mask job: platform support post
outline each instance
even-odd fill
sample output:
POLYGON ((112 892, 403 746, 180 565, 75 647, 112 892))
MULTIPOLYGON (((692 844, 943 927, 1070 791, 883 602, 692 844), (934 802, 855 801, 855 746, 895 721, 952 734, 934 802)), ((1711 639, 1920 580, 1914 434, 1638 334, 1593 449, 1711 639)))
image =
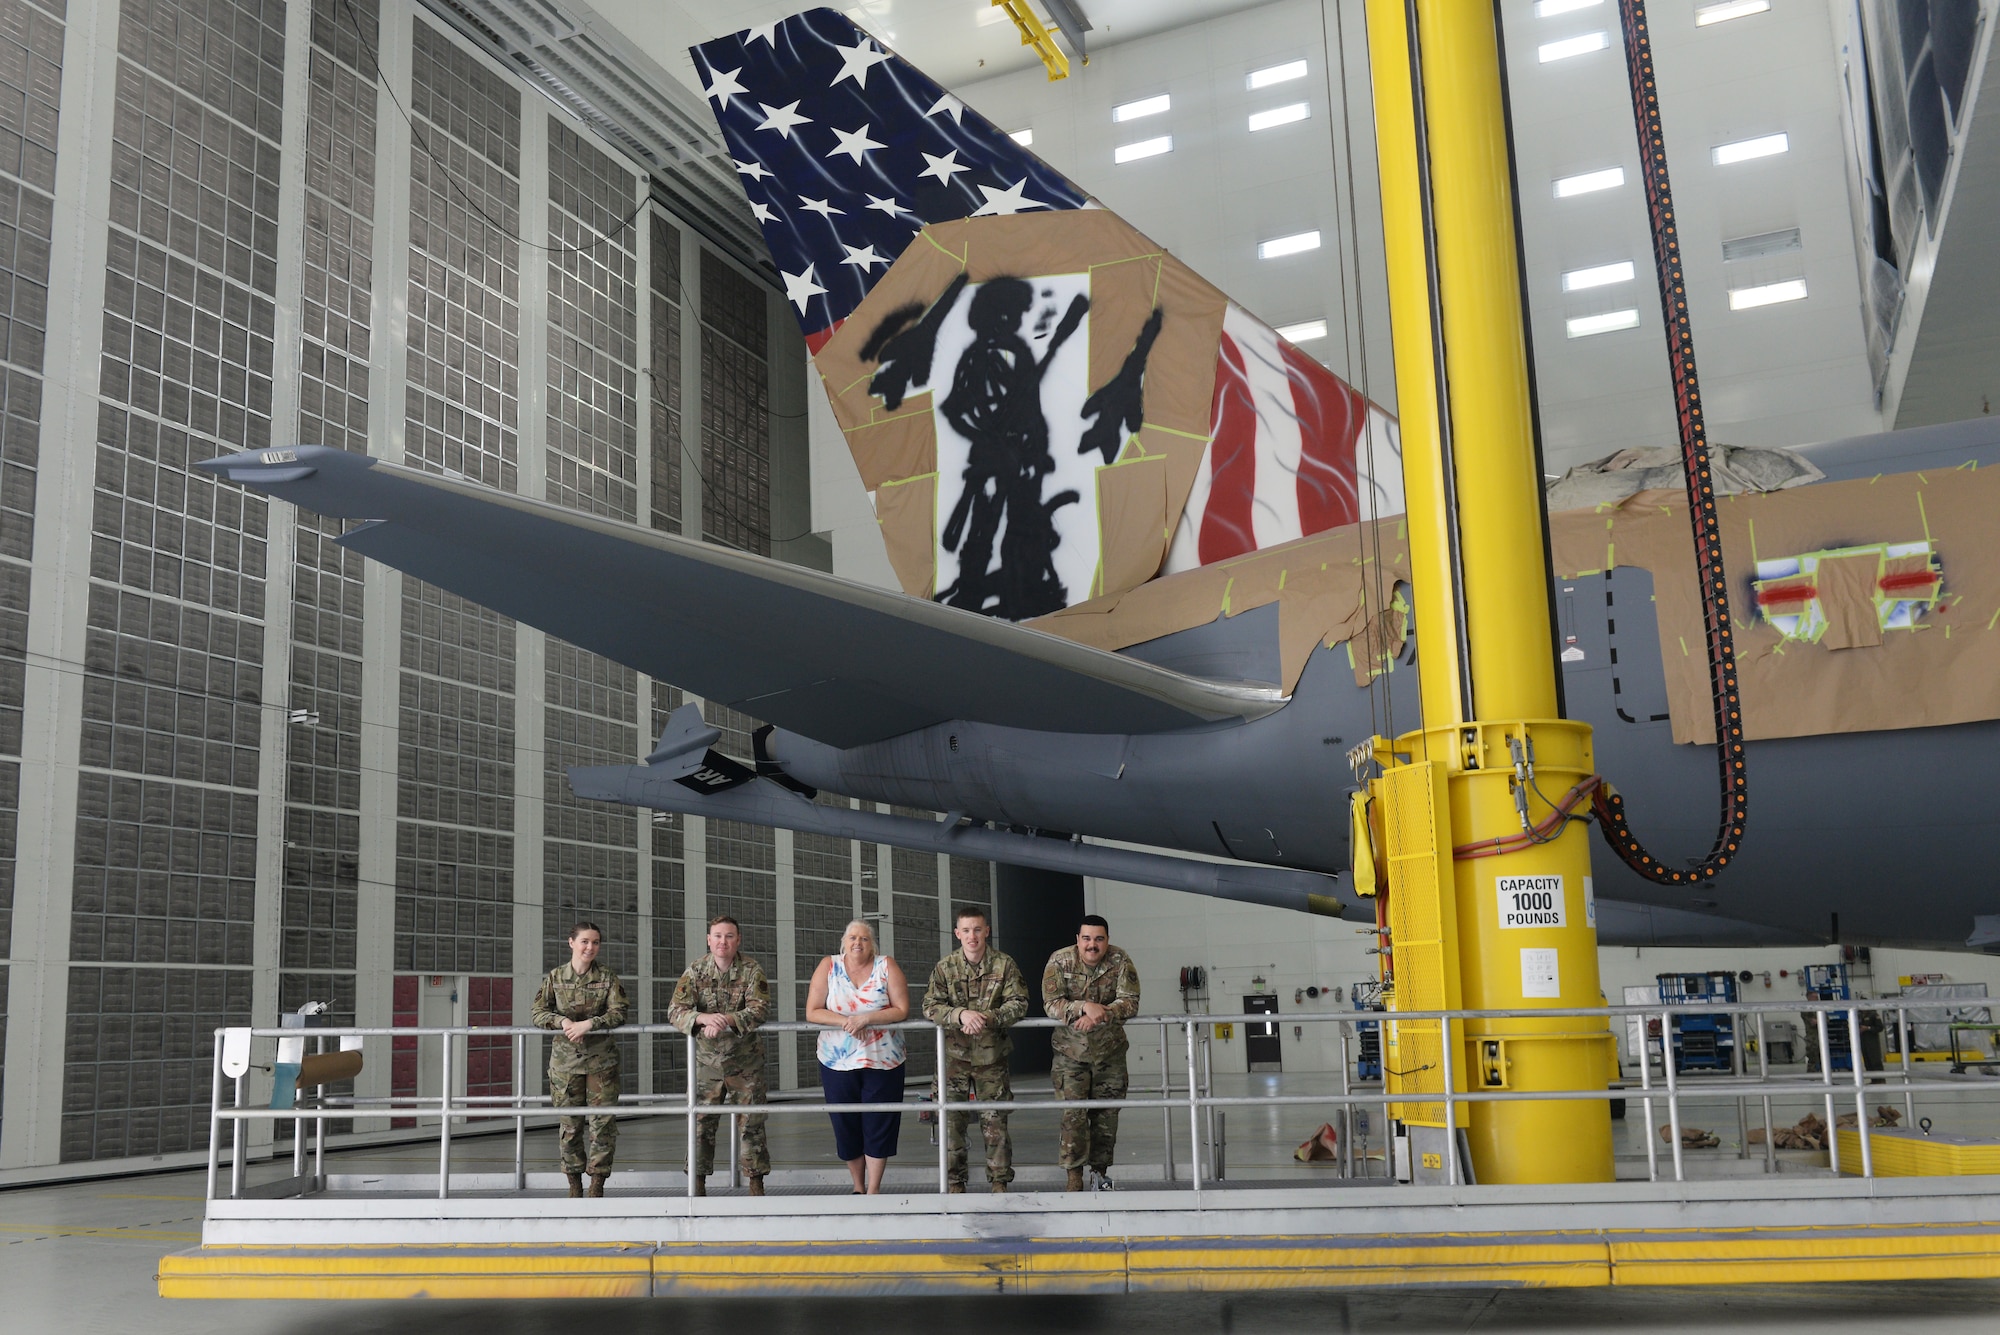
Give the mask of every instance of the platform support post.
POLYGON ((516 1114, 514 1120, 514 1162, 515 1190, 523 1192, 526 1188, 525 1147, 525 1120, 522 1113, 527 1095, 525 1064, 526 1035, 517 1034, 512 1037, 512 1076, 513 1098, 516 1114))
POLYGON ((941 1196, 948 1193, 948 1173, 949 1133, 947 1108, 948 1096, 946 1080, 946 1056, 944 1028, 940 1025, 934 1027, 935 1071, 934 1091, 936 1096, 934 1112, 938 1151, 938 1191, 941 1196))
MULTIPOLYGON (((230 1117, 230 1199, 237 1202, 244 1198, 244 1120, 240 1117, 230 1117)), ((244 1106, 244 1074, 236 1076, 236 1107, 244 1106)))
POLYGON ((446 1030, 441 1036, 441 1056, 440 1133, 438 1199, 445 1199, 449 1197, 453 1055, 452 1033, 446 1030))
POLYGON ((1190 1118, 1191 1184, 1196 1193, 1201 1189, 1202 1171, 1199 1083, 1196 1077, 1195 1028, 1194 1020, 1183 1021, 1185 1031, 1188 1081, 1188 1106, 1190 1118))
MULTIPOLYGON (((1420 904, 1403 905, 1427 942, 1414 953, 1392 935, 1395 1010, 1547 1010, 1601 1006, 1586 826, 1566 822, 1521 840, 1593 766, 1589 727, 1562 719, 1551 611, 1549 556, 1520 283, 1510 145, 1494 6, 1455 0, 1367 0, 1368 29, 1418 640, 1424 729, 1376 746, 1387 825, 1429 826, 1431 874, 1418 875, 1420 904), (1402 764, 1435 772, 1437 782, 1387 783, 1402 764)), ((1599 1101, 1527 1101, 1472 1103, 1465 1116, 1475 1175, 1481 1184, 1612 1180, 1610 1121, 1599 1101)), ((1466 1020, 1451 1056, 1460 1087, 1523 1091, 1607 1088, 1609 1030, 1601 1019, 1466 1020)), ((1428 1072, 1397 1091, 1428 1096, 1398 1105, 1401 1118, 1442 1133, 1442 1025, 1404 1022, 1399 1070, 1428 1072)), ((1445 1181, 1450 1147, 1412 1158, 1419 1180, 1445 1181)), ((1400 887, 1392 864, 1388 881, 1393 935, 1400 887)))
POLYGON ((217 1029, 214 1036, 212 1058, 211 1112, 206 1170, 205 1200, 215 1200, 219 1171, 220 1137, 223 1082, 222 1058, 223 1046, 222 1030, 217 1029))
MULTIPOLYGON (((1170 1186, 1176 1177, 1175 1161, 1173 1146, 1172 1111, 1170 1107, 1162 1106, 1163 1128, 1163 1182, 1170 1186)), ((1163 1020, 1160 1025, 1159 1049, 1161 1062, 1161 1096, 1163 1104, 1171 1098, 1169 1032, 1167 1023, 1163 1020)))
POLYGON ((696 1192, 695 1164, 697 1127, 696 1112, 696 1047, 692 1028, 686 1037, 686 1158, 685 1165, 686 1177, 685 1188, 687 1197, 692 1201, 696 1192))
MULTIPOLYGON (((1857 1129, 1862 1177, 1873 1178, 1871 1137, 1866 1104, 1866 1095, 1864 1074, 1865 1060, 1862 1053, 1858 1008, 1851 1007, 1846 1013, 1849 1035, 1850 1064, 1855 1090, 1857 1117, 1857 1129)), ((1834 1133, 1830 1126, 1829 1137, 1834 1133)))
MULTIPOLYGON (((1766 1091, 1761 1097, 1765 1153, 1765 1173, 1772 1174, 1777 1173, 1771 1099, 1766 1091)), ((1755 1014, 1755 1019, 1759 1066, 1759 1086, 1768 1086, 1770 1075, 1764 1024, 1764 1013, 1760 1011, 1755 1014)))

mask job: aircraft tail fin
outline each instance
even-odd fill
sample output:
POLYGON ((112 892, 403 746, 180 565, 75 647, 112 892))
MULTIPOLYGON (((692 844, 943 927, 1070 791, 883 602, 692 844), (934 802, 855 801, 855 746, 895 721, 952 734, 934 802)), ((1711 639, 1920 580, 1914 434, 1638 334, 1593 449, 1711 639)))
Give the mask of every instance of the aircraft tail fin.
POLYGON ((1400 450, 1394 418, 1277 331, 1239 306, 970 107, 833 10, 819 9, 703 44, 691 52, 875 511, 902 590, 1003 620, 1025 620, 1126 592, 1161 575, 1196 569, 1402 510, 1400 450))

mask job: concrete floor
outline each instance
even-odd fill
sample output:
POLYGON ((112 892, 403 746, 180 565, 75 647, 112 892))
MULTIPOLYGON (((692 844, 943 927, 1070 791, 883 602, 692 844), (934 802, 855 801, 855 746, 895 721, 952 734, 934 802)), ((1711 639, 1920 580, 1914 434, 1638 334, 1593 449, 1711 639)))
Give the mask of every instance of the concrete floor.
MULTIPOLYGON (((698 1302, 171 1303, 154 1296, 154 1269, 161 1254, 197 1244, 202 1219, 201 1174, 184 1172, 0 1192, 0 1330, 222 1335, 240 1331, 314 1335, 366 1335, 371 1332, 500 1335, 573 1329, 586 1322, 613 1330, 838 1335, 855 1332, 950 1330, 955 1335, 1024 1331, 1231 1332, 1619 1330, 1626 1335, 1700 1329, 1706 1334, 1850 1331, 1989 1332, 2000 1328, 2000 1281, 1702 1289, 1382 1291, 1201 1297, 927 1299, 824 1302, 738 1300, 698 1302)), ((1316 1108, 1242 1112, 1229 1125, 1231 1177, 1288 1178, 1324 1171, 1291 1163, 1290 1150, 1324 1119, 1316 1108)), ((774 1119, 772 1149, 780 1167, 831 1169, 830 1138, 820 1117, 774 1119)), ((1696 1105, 1686 1120, 1724 1134, 1724 1148, 1689 1155, 1692 1173, 1719 1177, 1751 1168, 1736 1157, 1734 1101, 1696 1105)), ((434 1169, 434 1147, 377 1147, 328 1156, 333 1171, 434 1169)), ((630 1125, 621 1140, 621 1164, 664 1167, 680 1157, 677 1127, 630 1125)), ((1946 1129, 1991 1129, 2000 1124, 1992 1105, 1934 1096, 1919 1108, 1946 1129)), ((1053 1162, 1054 1118, 1038 1113, 1016 1115, 1017 1158, 1023 1165, 1053 1162)), ((1122 1160, 1157 1162, 1162 1133, 1157 1114, 1128 1117, 1122 1160)), ((463 1169, 511 1166, 511 1136, 467 1138, 454 1158, 463 1169)), ((1620 1137, 1621 1175, 1642 1167, 1644 1126, 1635 1103, 1620 1137)), ((928 1162, 928 1130, 911 1117, 905 1123, 903 1156, 928 1162)), ((530 1164, 549 1167, 550 1132, 530 1138, 530 1164)), ((1292 1075, 1282 1082, 1287 1092, 1315 1091, 1318 1077, 1292 1075)), ((1793 1121, 1810 1106, 1802 1101, 1779 1116, 1793 1121)), ((1263 1077, 1251 1077, 1242 1091, 1266 1087, 1263 1077)))

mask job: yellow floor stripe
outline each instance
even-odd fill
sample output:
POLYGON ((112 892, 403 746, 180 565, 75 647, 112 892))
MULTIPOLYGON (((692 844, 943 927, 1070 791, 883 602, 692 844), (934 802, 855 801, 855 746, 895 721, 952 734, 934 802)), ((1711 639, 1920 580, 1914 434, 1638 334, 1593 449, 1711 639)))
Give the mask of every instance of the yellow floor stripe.
POLYGON ((1318 1237, 1026 1239, 646 1245, 369 1247, 206 1247, 169 1255, 159 1265, 163 1298, 489 1298, 706 1295, 839 1296, 987 1293, 1227 1292, 1269 1289, 1507 1285, 1562 1287, 2000 1277, 2000 1224, 1318 1237))

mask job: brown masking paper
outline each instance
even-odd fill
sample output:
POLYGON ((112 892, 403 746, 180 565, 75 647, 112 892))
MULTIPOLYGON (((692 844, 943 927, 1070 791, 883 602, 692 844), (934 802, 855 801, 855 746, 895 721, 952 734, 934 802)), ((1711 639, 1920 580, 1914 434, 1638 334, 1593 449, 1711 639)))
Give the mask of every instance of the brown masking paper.
MULTIPOLYGON (((1336 646, 1362 634, 1393 601, 1396 582, 1409 580, 1406 528, 1400 515, 1369 524, 1348 525, 1254 553, 1156 579, 1125 592, 1098 598, 1025 623, 1063 638, 1109 650, 1121 649, 1271 604, 1278 603, 1282 689, 1291 692, 1315 648, 1336 646)), ((1393 624, 1384 622, 1369 643, 1356 646, 1356 657, 1365 661, 1388 645, 1393 624)))
MULTIPOLYGON (((1945 725, 2000 718, 2000 526, 2000 475, 1968 467, 1728 496, 1718 501, 1747 737, 1761 739, 1945 725), (1942 576, 1938 600, 1911 629, 1881 629, 1873 616, 1870 586, 1879 573, 1922 569, 1923 561, 1853 557, 1822 560, 1817 580, 1831 625, 1817 643, 1788 640, 1760 614, 1753 589, 1756 562, 1874 544, 1930 541, 1942 576)), ((1699 593, 1685 499, 1654 491, 1601 511, 1572 511, 1550 516, 1556 573, 1565 578, 1588 576, 1623 564, 1651 571, 1674 737, 1677 742, 1713 744, 1714 730, 1699 593)))
MULTIPOLYGON (((1090 282, 1088 389, 1093 393, 1115 377, 1156 307, 1163 318, 1145 366, 1142 426, 1098 486, 1101 556, 1093 594, 1117 593, 1154 576, 1193 485, 1208 433, 1217 347, 1227 300, 1223 294, 1109 211, 1092 209, 965 219, 928 227, 915 239, 814 359, 866 489, 877 492, 932 474, 931 498, 936 498, 937 449, 931 390, 910 395, 893 412, 868 390, 878 364, 861 355, 870 338, 893 311, 929 308, 958 276, 976 284, 998 277, 1088 273, 1090 282), (1158 461, 1129 476, 1112 477, 1135 457, 1158 461)), ((878 494, 877 517, 904 592, 929 597, 936 583, 935 514, 924 514, 910 492, 888 501, 878 494)))

